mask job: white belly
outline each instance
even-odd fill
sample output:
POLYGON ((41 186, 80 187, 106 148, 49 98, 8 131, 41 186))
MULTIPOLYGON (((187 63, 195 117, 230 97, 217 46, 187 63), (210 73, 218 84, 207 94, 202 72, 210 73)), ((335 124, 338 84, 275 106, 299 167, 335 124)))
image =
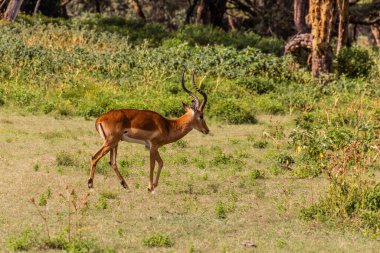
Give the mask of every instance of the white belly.
POLYGON ((149 146, 147 142, 143 140, 135 139, 128 136, 126 135, 128 134, 124 134, 122 138, 123 141, 134 143, 142 144, 146 146, 149 146))

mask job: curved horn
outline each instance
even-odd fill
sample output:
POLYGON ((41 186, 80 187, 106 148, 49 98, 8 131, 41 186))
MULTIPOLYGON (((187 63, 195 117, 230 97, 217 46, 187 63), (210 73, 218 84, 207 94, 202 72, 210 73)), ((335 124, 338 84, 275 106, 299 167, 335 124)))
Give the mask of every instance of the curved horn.
POLYGON ((202 95, 204 99, 201 104, 199 108, 200 111, 204 111, 203 110, 206 104, 207 100, 207 96, 195 83, 194 74, 193 72, 192 78, 192 82, 193 86, 197 92, 201 94, 202 95))
POLYGON ((198 108, 199 106, 199 100, 197 96, 192 92, 185 87, 184 75, 186 70, 186 69, 185 67, 182 73, 182 78, 181 83, 183 90, 187 92, 191 97, 193 97, 195 104, 195 108, 198 108))

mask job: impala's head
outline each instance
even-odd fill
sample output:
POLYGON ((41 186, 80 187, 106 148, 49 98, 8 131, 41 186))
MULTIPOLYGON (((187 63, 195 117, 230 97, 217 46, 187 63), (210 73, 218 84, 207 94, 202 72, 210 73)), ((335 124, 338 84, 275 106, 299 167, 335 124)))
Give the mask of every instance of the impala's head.
POLYGON ((192 79, 192 83, 195 90, 203 96, 203 100, 201 104, 199 101, 199 98, 192 92, 186 88, 184 80, 184 77, 185 69, 182 74, 182 82, 181 80, 182 87, 193 99, 191 106, 186 105, 188 104, 183 103, 184 108, 187 113, 191 113, 193 116, 192 126, 197 130, 203 133, 203 134, 207 134, 209 133, 209 129, 204 119, 204 115, 203 111, 207 101, 207 95, 201 90, 198 87, 195 83, 194 77, 194 73, 193 72, 192 79))

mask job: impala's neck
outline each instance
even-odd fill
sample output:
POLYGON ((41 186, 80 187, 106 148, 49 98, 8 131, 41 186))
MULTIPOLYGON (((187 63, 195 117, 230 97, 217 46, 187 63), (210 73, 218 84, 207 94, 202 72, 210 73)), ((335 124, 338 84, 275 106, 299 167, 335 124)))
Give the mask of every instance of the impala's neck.
POLYGON ((183 115, 177 119, 169 120, 170 126, 169 142, 174 142, 182 138, 193 129, 192 123, 193 119, 194 116, 192 112, 188 112, 183 115))

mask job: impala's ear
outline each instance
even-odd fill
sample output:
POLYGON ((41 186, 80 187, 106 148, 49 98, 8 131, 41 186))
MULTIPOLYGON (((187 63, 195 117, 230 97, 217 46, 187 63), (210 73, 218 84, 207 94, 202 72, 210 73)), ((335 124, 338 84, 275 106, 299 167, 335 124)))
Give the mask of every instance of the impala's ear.
POLYGON ((187 112, 187 111, 191 110, 191 107, 190 107, 186 104, 183 102, 182 102, 184 110, 187 112))

